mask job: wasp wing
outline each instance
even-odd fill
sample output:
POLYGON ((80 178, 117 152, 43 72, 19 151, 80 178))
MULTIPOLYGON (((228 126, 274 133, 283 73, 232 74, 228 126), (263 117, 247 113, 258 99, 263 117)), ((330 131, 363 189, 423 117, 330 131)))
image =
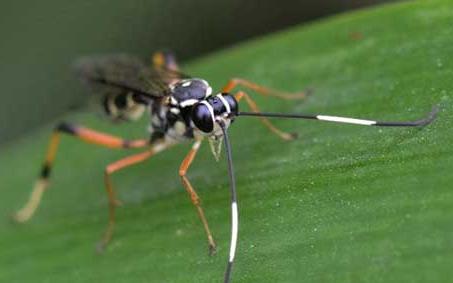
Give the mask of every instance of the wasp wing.
POLYGON ((170 84, 188 76, 183 74, 178 71, 160 67, 147 66, 142 60, 132 56, 120 54, 121 55, 112 55, 82 58, 76 62, 75 66, 76 72, 81 79, 100 99, 106 114, 115 121, 128 120, 134 120, 140 117, 149 103, 154 100, 168 95, 170 91, 170 84))

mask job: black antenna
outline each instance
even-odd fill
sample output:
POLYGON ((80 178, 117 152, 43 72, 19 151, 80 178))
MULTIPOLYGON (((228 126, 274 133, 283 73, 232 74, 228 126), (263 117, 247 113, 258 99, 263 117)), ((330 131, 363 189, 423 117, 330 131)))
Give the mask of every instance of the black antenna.
POLYGON ((321 121, 325 121, 341 123, 361 125, 370 126, 393 127, 413 127, 424 126, 430 124, 436 117, 439 110, 439 106, 435 106, 432 110, 426 117, 419 120, 413 121, 407 121, 387 122, 344 117, 324 115, 296 114, 273 113, 263 112, 260 113, 256 112, 239 112, 237 116, 268 117, 277 118, 309 119, 321 121))
POLYGON ((239 218, 238 214, 237 199, 236 186, 234 172, 232 157, 231 148, 226 128, 222 121, 218 122, 221 128, 223 133, 228 165, 228 170, 230 182, 231 200, 231 205, 232 221, 230 249, 229 258, 226 269, 224 279, 224 283, 229 283, 231 280, 232 269, 236 250, 238 234, 239 218))

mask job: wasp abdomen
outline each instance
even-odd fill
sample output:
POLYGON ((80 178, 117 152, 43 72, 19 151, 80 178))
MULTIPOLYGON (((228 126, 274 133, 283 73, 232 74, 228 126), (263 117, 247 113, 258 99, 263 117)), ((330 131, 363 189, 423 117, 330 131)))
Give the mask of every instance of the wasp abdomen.
POLYGON ((141 103, 137 99, 133 92, 121 92, 123 93, 111 94, 105 95, 102 102, 102 105, 105 112, 112 120, 117 121, 134 121, 140 118, 143 114, 146 108, 146 106, 141 103))

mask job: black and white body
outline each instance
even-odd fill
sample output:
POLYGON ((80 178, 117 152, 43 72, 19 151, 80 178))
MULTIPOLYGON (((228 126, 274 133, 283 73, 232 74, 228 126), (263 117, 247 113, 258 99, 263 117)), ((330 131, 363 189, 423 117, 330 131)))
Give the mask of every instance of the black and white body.
POLYGON ((205 79, 193 78, 179 72, 172 55, 164 52, 161 67, 149 68, 141 61, 133 57, 125 55, 108 56, 83 59, 78 62, 77 68, 82 80, 95 92, 100 93, 102 106, 106 114, 114 121, 131 121, 139 119, 148 110, 150 121, 148 129, 150 134, 150 143, 162 142, 172 144, 201 139, 207 136, 215 140, 221 138, 222 134, 216 121, 222 119, 227 128, 238 111, 236 99, 229 93, 213 93, 212 88, 205 79))
POLYGON ((238 103, 232 95, 222 93, 212 94, 212 89, 205 80, 193 78, 181 80, 170 85, 170 93, 168 97, 155 101, 150 102, 149 106, 151 121, 149 128, 151 135, 151 142, 162 139, 169 143, 176 143, 194 139, 201 139, 207 137, 214 139, 218 139, 222 137, 222 133, 217 122, 222 120, 228 128, 231 120, 231 115, 236 116, 238 109, 238 103))
POLYGON ((427 125, 434 120, 437 110, 433 110, 426 118, 411 122, 385 122, 327 115, 286 114, 261 112, 252 98, 245 91, 232 92, 236 86, 241 86, 262 95, 291 100, 306 98, 304 93, 293 94, 272 90, 242 79, 232 79, 218 92, 214 92, 208 82, 202 79, 193 78, 180 72, 173 56, 167 52, 158 52, 153 57, 153 62, 150 66, 134 57, 123 55, 97 57, 81 60, 77 65, 77 70, 82 79, 98 96, 105 113, 114 121, 134 121, 147 112, 150 120, 148 138, 136 140, 127 140, 68 123, 59 123, 53 132, 46 158, 27 204, 13 216, 17 222, 24 222, 30 219, 39 205, 41 198, 49 183, 49 177, 58 146, 60 134, 68 134, 90 143, 110 148, 144 148, 144 152, 130 156, 108 165, 104 171, 105 184, 109 200, 109 220, 107 228, 98 247, 100 251, 106 247, 112 237, 115 221, 115 208, 118 203, 110 178, 112 174, 131 165, 141 162, 162 151, 176 144, 192 141, 193 145, 189 152, 180 165, 179 173, 182 183, 197 211, 207 236, 210 253, 215 253, 216 246, 198 196, 186 175, 188 170, 198 151, 203 140, 208 139, 215 158, 220 158, 222 140, 225 144, 231 192, 231 238, 228 262, 223 282, 230 282, 237 243, 239 226, 239 216, 231 148, 227 133, 228 129, 236 117, 247 116, 259 117, 267 128, 283 140, 292 140, 294 136, 279 129, 270 122, 267 118, 283 118, 304 119, 370 126, 395 126, 410 127, 427 125), (252 112, 239 112, 239 103, 243 98, 252 112))

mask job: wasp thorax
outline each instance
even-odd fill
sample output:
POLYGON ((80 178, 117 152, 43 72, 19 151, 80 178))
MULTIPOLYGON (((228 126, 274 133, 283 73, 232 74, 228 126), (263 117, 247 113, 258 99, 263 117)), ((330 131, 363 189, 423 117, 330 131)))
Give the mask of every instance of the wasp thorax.
POLYGON ((182 80, 173 85, 171 89, 172 91, 171 98, 171 105, 183 108, 189 106, 191 106, 207 97, 212 94, 212 89, 206 81, 201 79, 185 79, 187 80, 182 80))
POLYGON ((218 127, 217 122, 223 122, 227 127, 234 118, 238 112, 238 104, 236 100, 232 95, 228 94, 218 94, 218 95, 209 97, 206 99, 194 105, 192 109, 192 113, 191 117, 193 122, 198 129, 204 133, 209 134, 218 134, 222 131, 218 127))

